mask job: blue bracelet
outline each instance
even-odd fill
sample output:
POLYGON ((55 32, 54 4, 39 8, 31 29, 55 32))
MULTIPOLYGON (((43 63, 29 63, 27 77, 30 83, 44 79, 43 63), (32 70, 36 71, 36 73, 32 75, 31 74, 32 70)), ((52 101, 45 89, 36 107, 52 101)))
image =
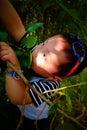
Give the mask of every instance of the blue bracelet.
MULTIPOLYGON (((7 71, 6 73, 7 75, 12 77, 17 80, 21 79, 20 78, 20 76, 14 71, 7 71)), ((22 70, 19 71, 24 72, 22 70)))
POLYGON ((7 71, 6 74, 13 77, 14 75, 14 71, 7 71))

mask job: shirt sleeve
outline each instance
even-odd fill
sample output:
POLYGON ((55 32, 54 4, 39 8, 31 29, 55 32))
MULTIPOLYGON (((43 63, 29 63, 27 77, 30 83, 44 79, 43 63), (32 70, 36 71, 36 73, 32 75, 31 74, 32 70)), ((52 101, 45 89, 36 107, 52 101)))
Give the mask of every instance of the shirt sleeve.
MULTIPOLYGON (((59 87, 60 83, 60 81, 56 81, 44 80, 46 81, 40 80, 42 81, 36 81, 31 83, 31 84, 38 92, 42 93, 48 90, 53 90, 59 87)), ((41 99, 36 93, 35 94, 31 88, 29 91, 29 93, 30 95, 33 101, 33 102, 37 108, 42 102, 44 102, 43 99, 41 99)), ((45 93, 44 95, 47 99, 51 96, 53 92, 48 92, 50 93, 45 93)))

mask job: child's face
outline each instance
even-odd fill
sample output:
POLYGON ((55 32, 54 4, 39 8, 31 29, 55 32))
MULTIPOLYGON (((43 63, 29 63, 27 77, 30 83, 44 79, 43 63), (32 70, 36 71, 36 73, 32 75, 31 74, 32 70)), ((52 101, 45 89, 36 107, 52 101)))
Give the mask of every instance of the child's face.
POLYGON ((48 39, 44 42, 38 45, 37 46, 33 52, 32 51, 33 59, 33 60, 31 68, 36 72, 41 75, 45 77, 50 77, 56 72, 58 72, 58 66, 63 63, 67 62, 66 54, 64 53, 63 49, 67 48, 68 47, 69 49, 69 45, 66 40, 59 35, 55 35, 57 36, 54 36, 48 39))

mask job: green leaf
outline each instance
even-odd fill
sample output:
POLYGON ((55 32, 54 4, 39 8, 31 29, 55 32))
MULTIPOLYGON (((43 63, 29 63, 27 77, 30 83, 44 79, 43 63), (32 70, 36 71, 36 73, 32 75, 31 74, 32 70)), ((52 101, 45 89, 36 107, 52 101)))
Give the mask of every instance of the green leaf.
POLYGON ((52 115, 53 114, 57 111, 58 105, 57 103, 53 103, 50 107, 49 112, 48 110, 48 115, 52 115))
POLYGON ((29 51, 29 56, 25 56, 21 57, 20 62, 20 63, 22 67, 26 67, 26 68, 30 67, 30 66, 32 62, 32 55, 29 51))
POLYGON ((28 25, 27 28, 27 32, 33 32, 34 31, 43 25, 43 23, 32 23, 28 25))
POLYGON ((15 50, 15 52, 17 56, 21 56, 25 54, 23 52, 19 50, 15 50))
POLYGON ((66 91, 65 97, 66 97, 67 104, 67 108, 70 113, 72 109, 72 104, 71 99, 68 92, 66 91))
POLYGON ((4 32, 0 32, 0 40, 7 40, 8 34, 9 33, 4 32))
POLYGON ((21 41, 21 45, 22 45, 29 49, 30 48, 32 48, 37 42, 37 36, 28 36, 30 37, 26 37, 21 41))
POLYGON ((84 86, 79 88, 80 90, 80 94, 81 96, 80 95, 81 101, 82 102, 86 104, 87 104, 87 86, 86 85, 82 85, 84 86))

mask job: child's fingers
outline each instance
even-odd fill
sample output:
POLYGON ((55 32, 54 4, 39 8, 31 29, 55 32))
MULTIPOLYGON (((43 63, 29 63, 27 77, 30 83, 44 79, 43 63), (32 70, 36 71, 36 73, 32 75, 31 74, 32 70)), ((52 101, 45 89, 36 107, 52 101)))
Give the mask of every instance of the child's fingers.
POLYGON ((1 60, 8 62, 6 61, 8 61, 12 63, 13 64, 17 63, 18 61, 14 51, 11 47, 4 42, 1 42, 0 49, 0 56, 1 60))
POLYGON ((2 41, 2 43, 0 40, 0 46, 9 46, 7 43, 2 41))
POLYGON ((3 42, 0 42, 0 49, 2 50, 3 49, 7 49, 11 47, 7 44, 8 43, 3 42))
POLYGON ((11 47, 6 44, 7 43, 1 42, 0 47, 0 56, 2 60, 8 60, 13 57, 11 57, 13 53, 13 50, 10 48, 11 47))
POLYGON ((11 57, 9 57, 9 53, 8 50, 4 50, 0 52, 0 53, 1 60, 7 60, 11 57))

